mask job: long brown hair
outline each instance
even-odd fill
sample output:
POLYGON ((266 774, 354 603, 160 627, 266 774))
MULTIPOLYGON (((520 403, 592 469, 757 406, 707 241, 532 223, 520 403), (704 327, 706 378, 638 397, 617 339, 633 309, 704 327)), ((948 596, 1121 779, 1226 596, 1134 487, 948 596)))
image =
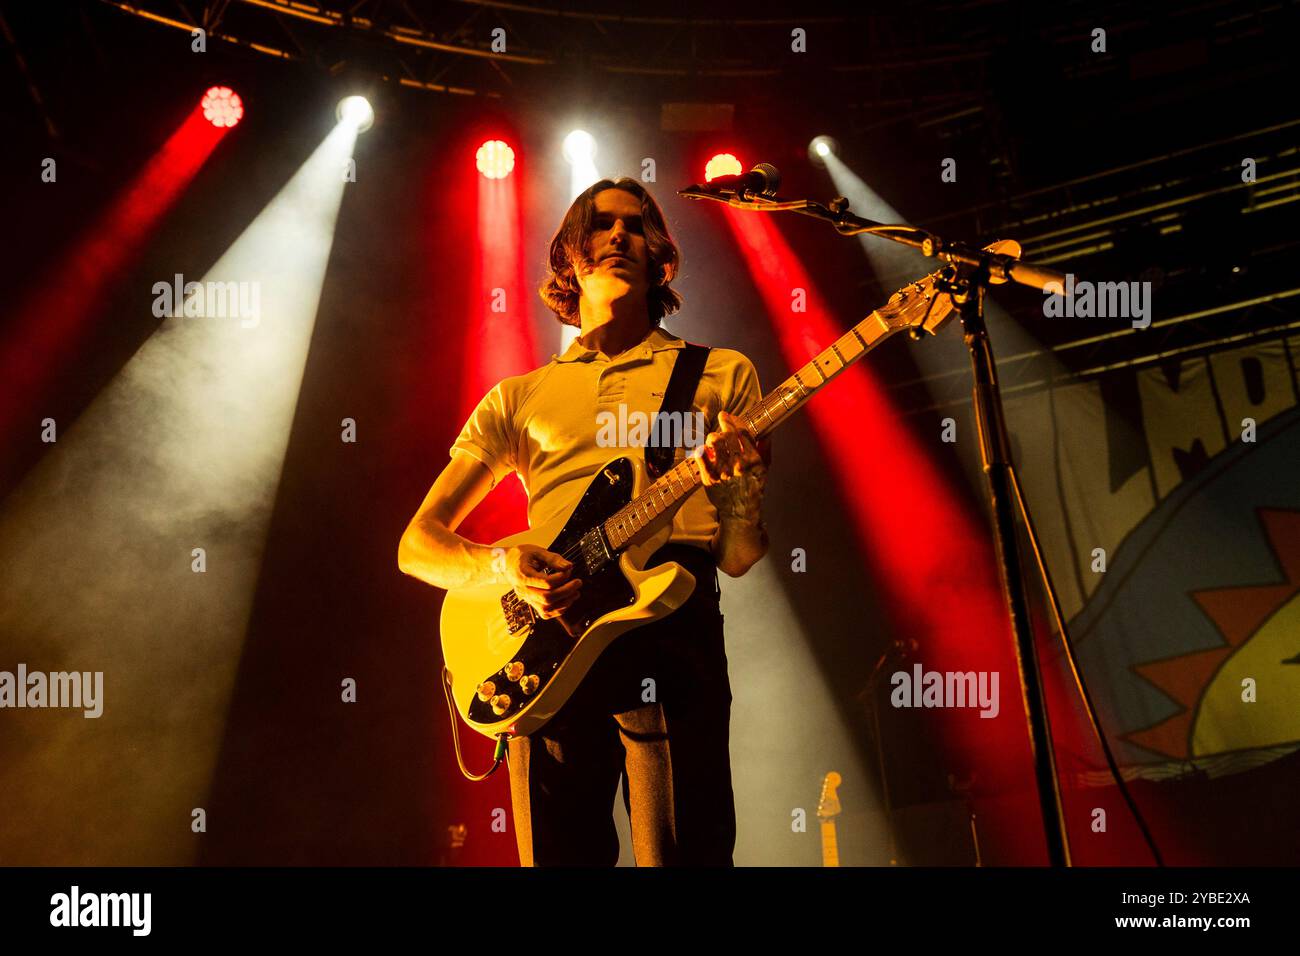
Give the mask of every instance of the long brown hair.
POLYGON ((661 209, 649 192, 635 179, 624 177, 617 180, 603 179, 590 186, 574 200, 550 244, 548 258, 548 273, 539 291, 542 298, 563 324, 580 327, 578 300, 582 292, 577 280, 575 263, 581 263, 586 269, 594 266, 586 249, 595 221, 595 195, 606 189, 620 189, 640 199, 642 214, 642 225, 647 247, 649 288, 647 302, 651 326, 656 326, 663 317, 678 311, 683 298, 669 286, 680 269, 681 255, 669 232, 661 209))

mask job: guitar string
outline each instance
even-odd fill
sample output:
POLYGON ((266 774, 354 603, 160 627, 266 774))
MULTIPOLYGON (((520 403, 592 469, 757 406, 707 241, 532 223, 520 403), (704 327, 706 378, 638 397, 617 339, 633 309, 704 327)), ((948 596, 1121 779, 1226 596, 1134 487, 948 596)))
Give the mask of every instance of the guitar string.
MULTIPOLYGON (((744 414, 745 424, 751 431, 755 431, 760 419, 765 415, 769 416, 769 427, 773 424, 771 417, 778 402, 788 412, 787 400, 791 397, 786 387, 786 382, 779 388, 762 397, 754 407, 744 414)), ((678 467, 677 466, 667 472, 652 484, 647 490, 624 506, 603 522, 602 526, 619 515, 632 509, 621 521, 636 521, 640 517, 639 508, 647 504, 653 504, 658 508, 661 503, 656 499, 659 492, 655 491, 661 480, 671 475, 678 467)), ((560 554, 560 556, 571 563, 578 557, 581 551, 581 539, 560 554)), ((809 390, 799 377, 800 373, 796 372, 792 377, 801 393, 805 393, 809 390)), ((928 303, 922 324, 928 317, 935 303, 935 299, 931 299, 928 303)), ((673 486, 673 482, 669 481, 663 487, 675 496, 677 491, 673 486)), ((869 346, 851 362, 846 363, 841 359, 842 368, 854 362, 869 350, 869 346)), ((836 348, 833 343, 831 349, 836 348)))
MULTIPOLYGON (((608 519, 602 525, 631 508, 631 511, 621 520, 632 521, 639 519, 639 508, 651 504, 659 506, 660 502, 656 500, 663 492, 655 492, 663 478, 669 477, 679 466, 674 466, 639 496, 631 501, 608 519)), ((772 410, 773 400, 782 390, 778 389, 761 399, 745 416, 747 426, 753 427, 764 414, 769 414, 772 410)), ((571 563, 582 552, 580 539, 564 551, 560 552, 560 556, 571 563)), ((673 481, 668 481, 661 487, 675 496, 676 492, 673 481)), ((685 474, 681 478, 685 482, 685 474)))
MULTIPOLYGON (((772 423, 771 415, 778 403, 785 408, 789 394, 786 388, 786 382, 781 387, 762 397, 758 403, 743 416, 746 420, 745 425, 752 431, 756 431, 756 427, 764 415, 769 416, 769 427, 772 423)), ((650 488, 631 501, 608 519, 602 525, 630 508, 631 512, 625 516, 624 521, 639 519, 639 508, 647 504, 659 505, 656 489, 659 485, 658 479, 650 488)), ((570 561, 581 552, 580 540, 560 555, 570 561)), ((801 392, 806 392, 807 388, 800 378, 798 371, 792 378, 801 392)), ((922 323, 928 317, 937 299, 930 299, 922 323)), ((842 369, 853 363, 871 349, 867 348, 851 362, 845 362, 841 359, 842 369)), ((676 492, 670 480, 664 487, 672 492, 676 492)), ((671 475, 675 467, 662 477, 671 475)), ((827 351, 835 350, 834 343, 827 351)))

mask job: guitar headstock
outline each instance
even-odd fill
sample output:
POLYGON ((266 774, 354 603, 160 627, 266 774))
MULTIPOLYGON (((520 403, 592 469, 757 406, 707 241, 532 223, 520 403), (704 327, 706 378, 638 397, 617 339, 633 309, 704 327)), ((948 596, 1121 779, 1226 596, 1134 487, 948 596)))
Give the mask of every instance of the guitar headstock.
MULTIPOLYGON (((904 287, 893 294, 885 305, 874 311, 891 328, 913 328, 915 333, 922 331, 934 334, 951 316, 955 307, 951 296, 938 290, 938 281, 950 267, 946 267, 922 278, 904 287)), ((983 251, 1019 257, 1021 251, 1019 244, 1013 240, 1000 240, 985 247, 983 251)))
POLYGON ((837 788, 843 780, 837 772, 832 771, 827 773, 823 781, 822 790, 816 815, 823 820, 832 818, 841 813, 841 806, 838 796, 837 788))

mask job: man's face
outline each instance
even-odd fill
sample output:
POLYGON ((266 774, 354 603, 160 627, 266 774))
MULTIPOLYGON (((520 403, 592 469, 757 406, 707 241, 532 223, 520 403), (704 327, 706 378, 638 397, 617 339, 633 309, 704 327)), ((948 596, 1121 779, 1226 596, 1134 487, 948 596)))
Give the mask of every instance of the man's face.
POLYGON ((628 296, 644 302, 649 289, 648 254, 643 228, 640 199, 620 189, 609 188, 597 193, 594 199, 594 216, 593 229, 587 244, 587 252, 595 266, 587 270, 580 264, 577 269, 577 280, 583 296, 592 302, 611 302, 628 296))

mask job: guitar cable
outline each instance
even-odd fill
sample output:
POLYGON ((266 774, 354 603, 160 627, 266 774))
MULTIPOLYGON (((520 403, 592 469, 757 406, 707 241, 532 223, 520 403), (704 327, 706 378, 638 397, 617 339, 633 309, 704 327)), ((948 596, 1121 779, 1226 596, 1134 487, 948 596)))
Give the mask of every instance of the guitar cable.
POLYGON ((442 671, 443 677, 443 688, 451 722, 452 736, 456 758, 461 772, 469 781, 480 782, 492 775, 507 758, 507 744, 511 735, 507 733, 498 734, 492 765, 482 774, 474 774, 466 767, 463 757, 459 737, 459 727, 451 689, 451 680, 449 672, 445 664, 442 671))

